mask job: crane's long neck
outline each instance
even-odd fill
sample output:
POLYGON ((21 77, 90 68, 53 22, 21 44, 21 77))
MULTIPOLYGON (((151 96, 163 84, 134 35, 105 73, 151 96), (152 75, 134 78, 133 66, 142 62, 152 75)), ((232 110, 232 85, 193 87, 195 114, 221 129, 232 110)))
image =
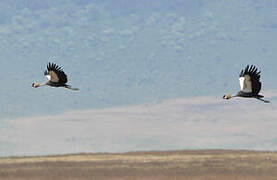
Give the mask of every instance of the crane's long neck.
POLYGON ((236 95, 232 95, 231 98, 239 97, 239 95, 237 93, 236 95))

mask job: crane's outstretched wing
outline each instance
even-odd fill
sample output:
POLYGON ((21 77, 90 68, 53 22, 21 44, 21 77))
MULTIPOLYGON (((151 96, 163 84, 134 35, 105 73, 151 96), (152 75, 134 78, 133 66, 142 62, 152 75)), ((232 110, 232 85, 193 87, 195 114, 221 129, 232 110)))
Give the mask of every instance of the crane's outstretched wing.
POLYGON ((45 76, 49 81, 57 83, 66 84, 67 82, 67 76, 62 69, 62 68, 57 65, 53 63, 49 63, 47 66, 47 69, 44 73, 45 76))
POLYGON ((260 75, 260 70, 258 73, 258 69, 255 66, 251 65, 249 69, 249 65, 247 65, 245 69, 241 71, 239 78, 241 90, 242 91, 246 93, 251 93, 258 94, 260 92, 261 88, 260 75))

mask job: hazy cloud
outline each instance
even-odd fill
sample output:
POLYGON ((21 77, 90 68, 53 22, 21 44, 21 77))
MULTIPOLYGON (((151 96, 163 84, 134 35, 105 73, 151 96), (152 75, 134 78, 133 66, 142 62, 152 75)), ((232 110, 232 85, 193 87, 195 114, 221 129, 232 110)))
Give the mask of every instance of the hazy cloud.
POLYGON ((208 97, 197 97, 199 98, 177 99, 166 100, 160 103, 150 103, 141 105, 100 109, 93 109, 78 111, 72 111, 56 115, 50 116, 22 118, 9 120, 7 128, 0 132, 0 141, 1 145, 0 156, 18 155, 55 154, 81 152, 121 152, 126 151, 149 150, 185 149, 212 148, 255 149, 276 150, 276 144, 277 108, 274 103, 266 104, 254 99, 244 99, 240 98, 227 101, 220 98, 208 97))

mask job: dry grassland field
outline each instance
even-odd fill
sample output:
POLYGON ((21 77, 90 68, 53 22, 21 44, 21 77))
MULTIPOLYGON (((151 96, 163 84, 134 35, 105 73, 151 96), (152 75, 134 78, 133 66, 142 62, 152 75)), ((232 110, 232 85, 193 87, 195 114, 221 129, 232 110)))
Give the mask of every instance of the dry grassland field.
POLYGON ((92 154, 83 154, 37 157, 13 157, 0 159, 0 180, 30 180, 34 179, 39 180, 53 180, 57 179, 61 180, 70 179, 91 180, 95 179, 100 180, 104 179, 119 180, 159 180, 172 179, 177 180, 181 179, 214 180, 230 179, 243 180, 253 179, 257 180, 264 179, 277 179, 277 152, 245 151, 216 150, 184 150, 186 151, 150 152, 134 152, 118 154, 108 154, 104 153, 92 154))

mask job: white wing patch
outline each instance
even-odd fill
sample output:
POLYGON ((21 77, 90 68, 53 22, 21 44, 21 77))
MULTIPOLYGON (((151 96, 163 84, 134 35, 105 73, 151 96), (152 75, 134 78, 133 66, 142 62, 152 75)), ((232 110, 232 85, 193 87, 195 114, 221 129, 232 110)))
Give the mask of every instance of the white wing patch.
POLYGON ((49 75, 45 75, 46 78, 50 81, 51 80, 51 76, 49 75))
POLYGON ((244 86, 244 82, 245 78, 244 77, 240 77, 239 80, 241 90, 243 90, 244 86))
POLYGON ((241 90, 242 91, 246 93, 251 93, 252 91, 252 86, 251 79, 249 75, 244 75, 246 76, 242 77, 239 78, 241 90))

